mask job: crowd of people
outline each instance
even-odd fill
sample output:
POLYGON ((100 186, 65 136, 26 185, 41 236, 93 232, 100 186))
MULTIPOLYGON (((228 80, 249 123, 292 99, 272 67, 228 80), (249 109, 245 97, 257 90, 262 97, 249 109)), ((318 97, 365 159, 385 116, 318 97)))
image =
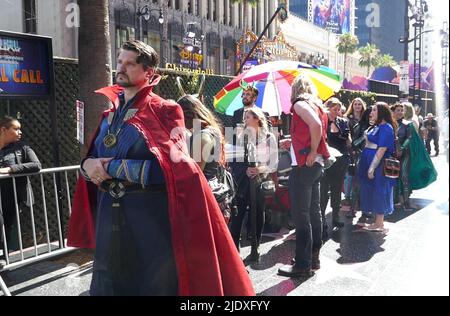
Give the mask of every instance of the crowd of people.
MULTIPOLYGON (((97 90, 110 100, 113 106, 104 113, 87 155, 81 162, 81 174, 76 187, 68 234, 68 245, 83 248, 96 248, 90 295, 226 295, 239 296, 256 294, 244 264, 259 261, 259 246, 264 227, 266 195, 273 194, 278 160, 278 146, 291 152, 292 170, 289 177, 290 208, 296 231, 296 246, 291 265, 280 267, 278 274, 290 277, 307 277, 320 268, 320 251, 331 229, 339 229, 345 225, 340 218, 341 205, 348 204, 351 208, 346 217, 352 218, 361 210, 361 215, 356 224, 362 231, 387 233, 383 219, 398 207, 408 210, 411 191, 425 187, 437 178, 429 156, 431 139, 438 155, 439 130, 432 114, 421 122, 410 103, 398 103, 392 106, 382 102, 369 105, 358 97, 346 107, 338 98, 332 98, 324 103, 319 99, 315 86, 307 77, 299 74, 292 86, 290 138, 278 142, 268 115, 255 106, 259 91, 251 85, 243 86, 242 107, 233 114, 235 132, 232 142, 244 150, 243 158, 227 162, 225 155, 225 133, 221 123, 202 101, 202 96, 184 95, 176 102, 163 99, 152 91, 162 78, 156 73, 159 58, 153 48, 139 41, 129 41, 124 44, 118 57, 116 85, 97 90), (247 217, 247 230, 252 232, 252 250, 250 256, 242 260, 240 254, 242 230, 247 217), (386 159, 399 159, 401 167, 398 177, 386 174, 386 159), (224 176, 229 170, 233 176, 235 188, 224 185, 224 176), (219 198, 231 192, 234 198, 230 206, 219 198), (327 222, 326 211, 330 200, 331 206, 331 223, 327 222)), ((8 117, 0 122, 0 143, 3 161, 14 160, 10 153, 20 149, 27 160, 17 167, 0 168, 0 173, 32 172, 41 167, 31 148, 15 144, 20 140, 20 123, 8 117)), ((3 207, 5 227, 9 229, 13 221, 3 207)))

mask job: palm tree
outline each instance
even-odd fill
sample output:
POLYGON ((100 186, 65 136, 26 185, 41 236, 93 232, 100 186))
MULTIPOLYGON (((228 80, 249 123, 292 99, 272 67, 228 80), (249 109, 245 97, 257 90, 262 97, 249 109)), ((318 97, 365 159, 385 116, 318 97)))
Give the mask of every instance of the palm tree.
POLYGON ((347 56, 348 54, 352 54, 356 51, 359 44, 359 41, 357 37, 349 33, 346 33, 340 37, 339 42, 337 45, 337 48, 339 53, 344 54, 344 75, 343 77, 345 80, 346 76, 347 56))
POLYGON ((366 46, 359 48, 360 57, 359 64, 362 67, 367 67, 367 77, 369 77, 370 73, 370 69, 372 66, 376 67, 377 65, 377 58, 380 52, 376 45, 373 45, 368 43, 366 46))
POLYGON ((398 65, 398 64, 390 54, 380 54, 376 59, 376 67, 394 67, 398 65))
POLYGON ((258 4, 260 0, 231 0, 232 3, 236 3, 238 4, 242 3, 244 8, 243 19, 243 27, 244 31, 247 31, 248 27, 248 7, 250 6, 254 7, 258 4))
POLYGON ((79 52, 80 100, 85 103, 85 140, 82 155, 86 153, 90 142, 97 126, 102 112, 109 107, 107 101, 104 97, 95 94, 94 91, 102 87, 107 86, 112 84, 111 68, 111 51, 109 25, 108 0, 79 0, 78 3, 80 10, 80 22, 78 52, 79 52))

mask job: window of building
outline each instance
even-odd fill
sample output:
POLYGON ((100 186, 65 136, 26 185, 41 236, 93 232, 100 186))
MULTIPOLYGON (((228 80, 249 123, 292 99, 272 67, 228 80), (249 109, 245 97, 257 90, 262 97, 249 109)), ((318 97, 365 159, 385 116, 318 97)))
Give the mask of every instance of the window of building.
POLYGON ((24 0, 23 3, 24 13, 24 17, 25 33, 29 33, 36 34, 37 32, 37 22, 36 5, 36 1, 34 0, 24 0))
POLYGON ((235 19, 234 14, 234 8, 233 4, 230 0, 229 5, 229 10, 230 14, 229 15, 229 24, 227 25, 232 26, 233 26, 233 20, 235 19))
POLYGON ((243 6, 241 2, 239 5, 239 22, 238 24, 240 29, 244 28, 243 27, 243 6))
POLYGON ((210 20, 211 18, 211 13, 210 15, 211 10, 210 9, 211 5, 210 0, 206 0, 207 6, 206 8, 207 18, 208 19, 210 20))
POLYGON ((180 0, 175 0, 175 10, 180 10, 181 6, 180 5, 180 0))
POLYGON ((188 5, 187 3, 188 7, 187 10, 189 14, 194 14, 194 0, 188 0, 188 5))
POLYGON ((212 2, 212 7, 213 15, 212 13, 213 17, 213 21, 217 21, 218 18, 217 13, 217 9, 216 4, 217 6, 217 2, 218 1, 214 0, 212 2))

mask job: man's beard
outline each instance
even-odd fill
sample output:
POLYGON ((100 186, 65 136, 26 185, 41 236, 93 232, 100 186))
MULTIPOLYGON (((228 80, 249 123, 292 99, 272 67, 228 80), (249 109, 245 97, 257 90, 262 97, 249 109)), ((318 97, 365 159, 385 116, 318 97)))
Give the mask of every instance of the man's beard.
POLYGON ((243 105, 247 107, 250 106, 254 105, 253 104, 253 101, 252 100, 248 101, 249 100, 243 100, 243 105))
POLYGON ((127 88, 134 87, 135 85, 128 81, 129 82, 118 82, 117 85, 123 88, 127 88))
POLYGON ((124 74, 120 74, 117 76, 122 76, 122 78, 127 79, 122 81, 117 80, 117 85, 123 88, 128 88, 133 87, 136 85, 130 81, 128 76, 124 74))

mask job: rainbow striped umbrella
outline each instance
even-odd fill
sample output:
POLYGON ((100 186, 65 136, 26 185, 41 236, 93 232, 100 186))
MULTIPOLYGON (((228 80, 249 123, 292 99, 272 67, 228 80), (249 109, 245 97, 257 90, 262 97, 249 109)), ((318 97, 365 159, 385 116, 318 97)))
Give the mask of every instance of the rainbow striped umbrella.
POLYGON ((287 114, 290 113, 291 103, 291 87, 295 79, 299 74, 303 74, 309 77, 318 90, 319 96, 322 100, 328 99, 341 89, 341 78, 334 70, 324 67, 319 67, 299 62, 291 61, 275 61, 253 67, 245 73, 238 76, 223 88, 214 98, 214 105, 217 112, 229 115, 233 115, 234 111, 243 107, 241 98, 243 90, 241 86, 242 81, 255 86, 259 91, 259 96, 255 104, 271 116, 278 116, 283 112, 287 114))

